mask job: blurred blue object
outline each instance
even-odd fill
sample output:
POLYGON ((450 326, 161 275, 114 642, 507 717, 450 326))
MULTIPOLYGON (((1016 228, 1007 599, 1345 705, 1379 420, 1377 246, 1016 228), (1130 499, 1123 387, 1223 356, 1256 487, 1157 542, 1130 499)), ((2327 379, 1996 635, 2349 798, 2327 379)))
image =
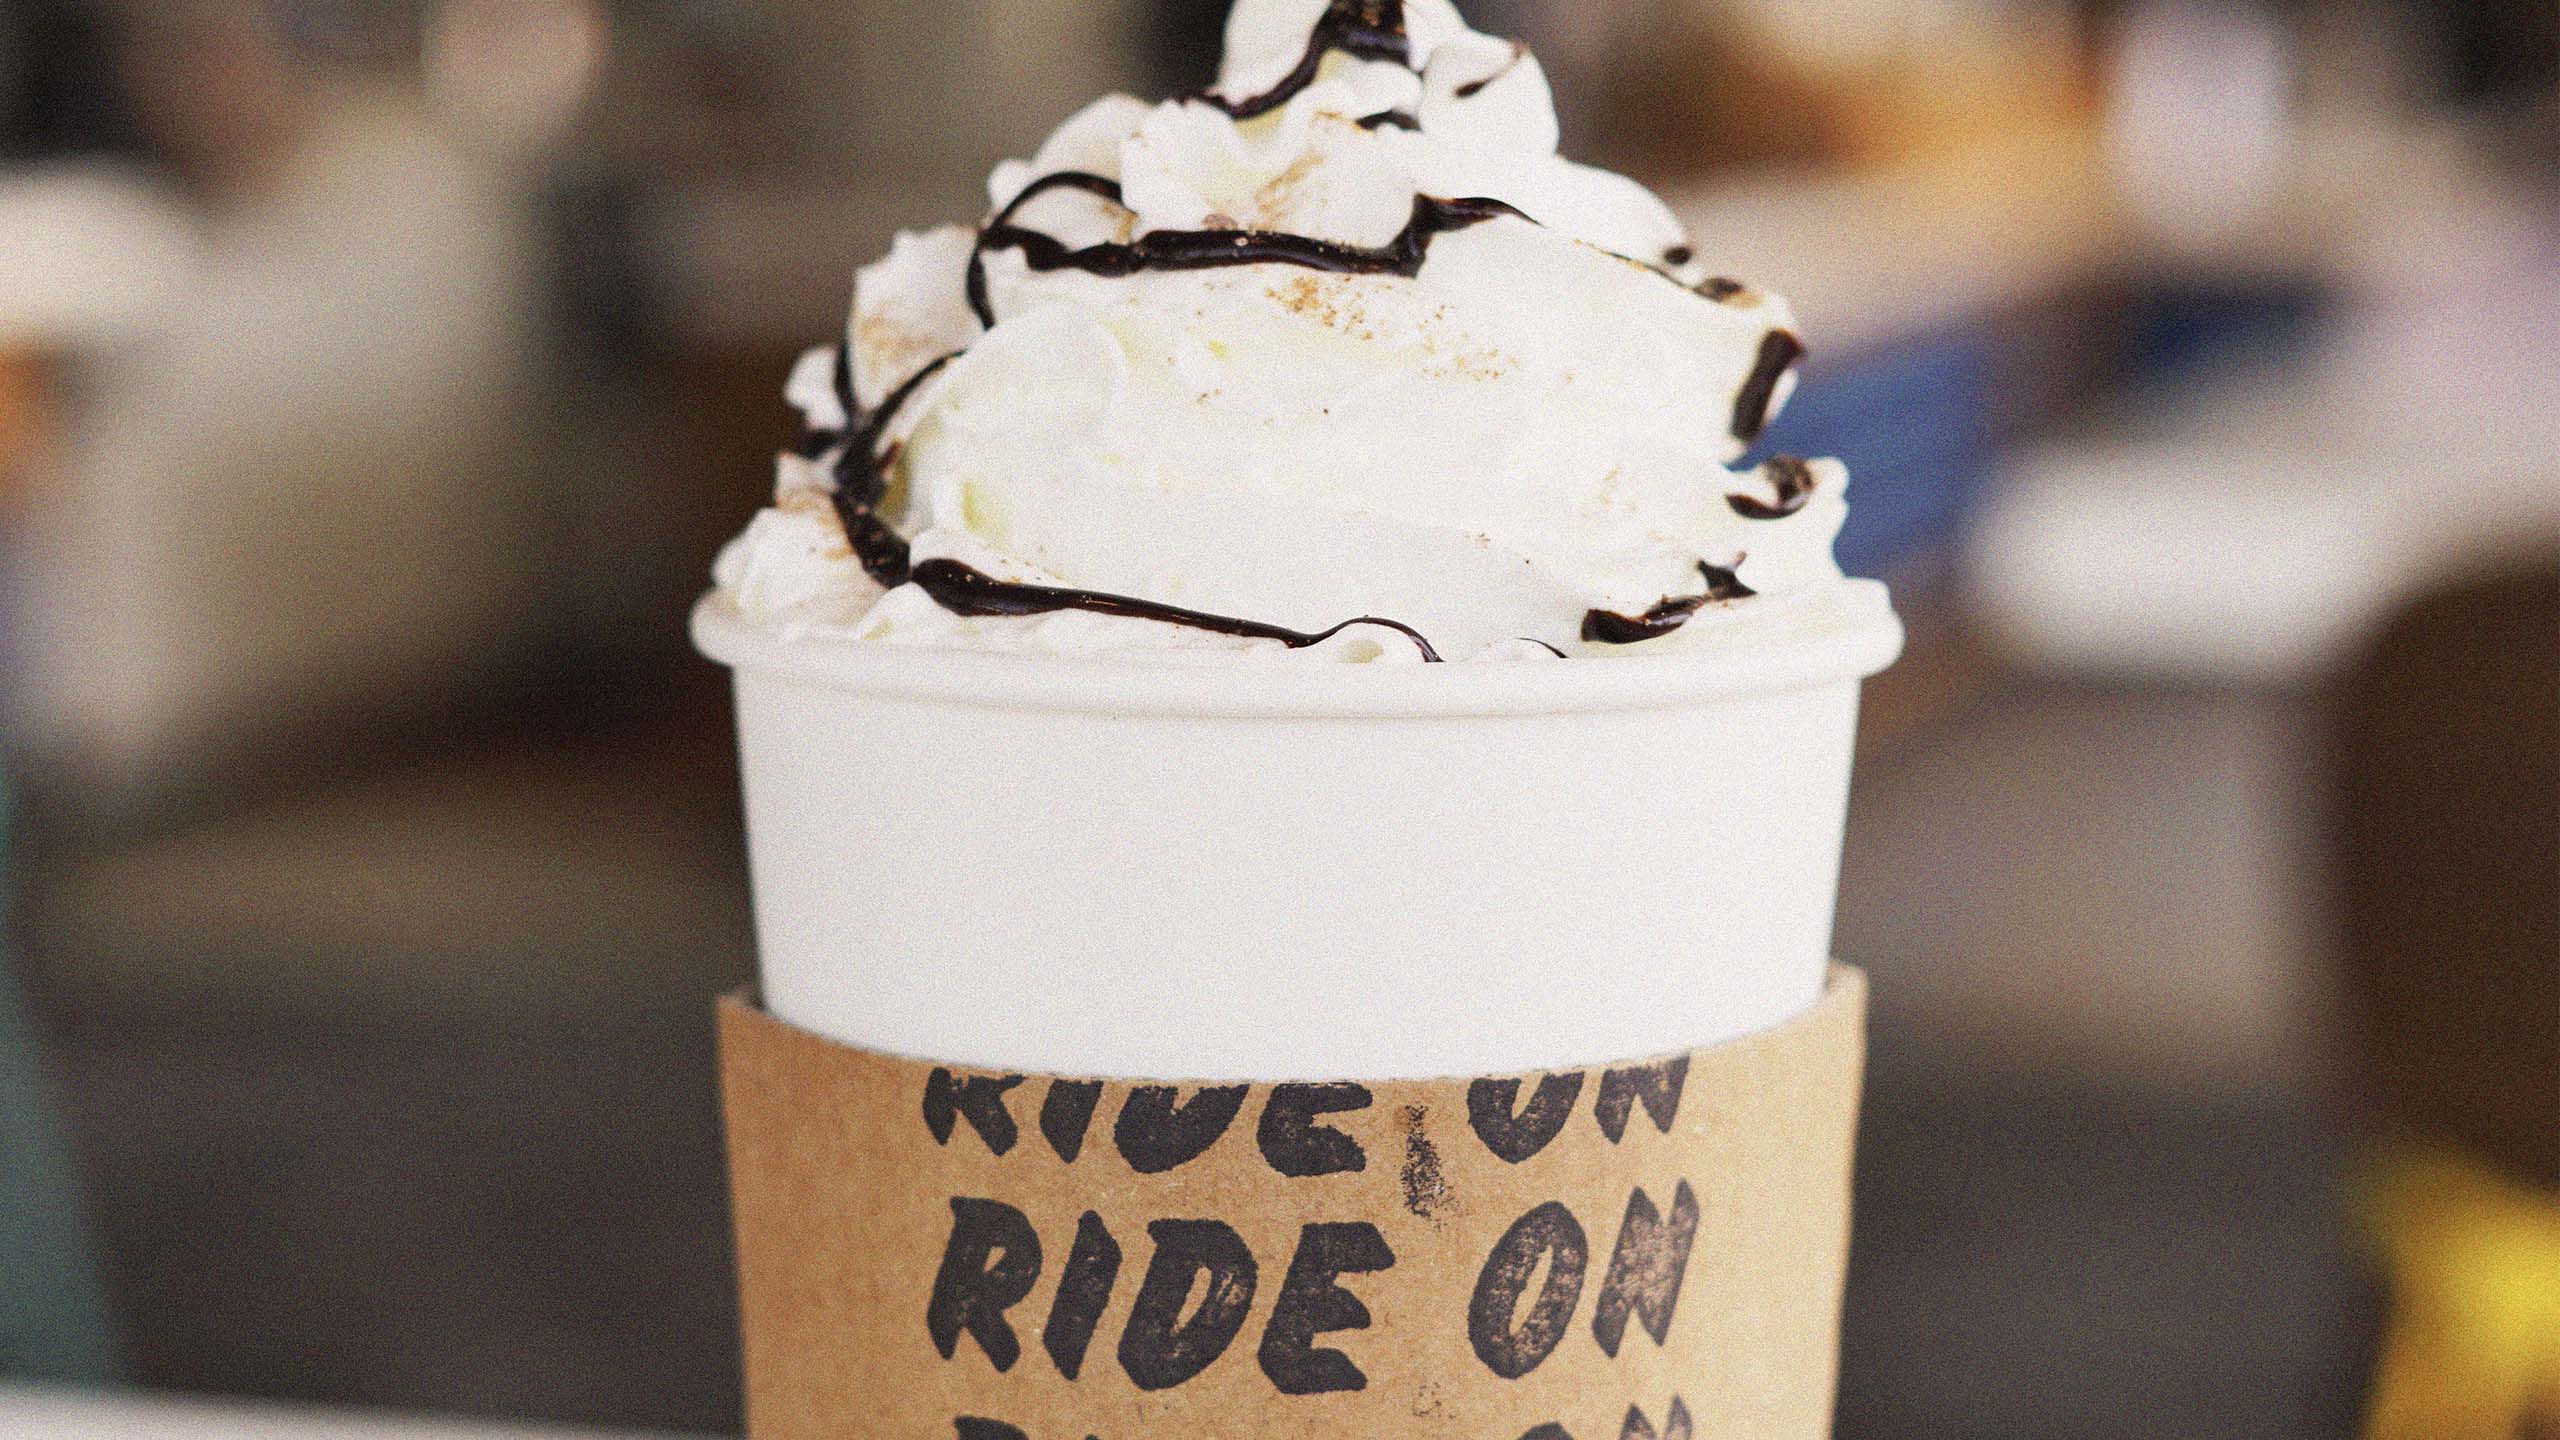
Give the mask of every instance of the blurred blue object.
POLYGON ((69 1151, 58 1125, 10 940, 8 907, 13 877, 8 854, 9 795, 0 773, 0 1379, 102 1386, 114 1377, 108 1326, 72 1178, 69 1151))
POLYGON ((2253 284, 2153 286, 2135 297, 2127 328, 2125 372, 2134 384, 2175 384, 2234 362, 2287 359, 2311 349, 2328 308, 2326 291, 2314 284, 2271 281, 2253 284))
POLYGON ((1951 327, 1835 364, 1811 361, 1798 393, 1767 435, 1753 462, 1772 454, 1839 457, 1852 469, 1851 515, 1837 551, 1843 568, 1852 574, 1880 576, 1954 538, 1997 461, 2000 432, 1995 403, 2002 345, 1990 326, 1970 324, 1951 327))

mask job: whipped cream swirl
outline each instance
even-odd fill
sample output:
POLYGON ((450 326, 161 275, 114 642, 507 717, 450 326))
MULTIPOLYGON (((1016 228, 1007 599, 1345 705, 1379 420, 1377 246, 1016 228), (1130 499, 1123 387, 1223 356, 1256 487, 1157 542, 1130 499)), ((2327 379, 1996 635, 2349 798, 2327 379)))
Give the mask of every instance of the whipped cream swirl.
POLYGON ((1785 302, 1711 275, 1668 207, 1632 180, 1560 159, 1553 99, 1539 62, 1519 44, 1470 31, 1448 0, 1241 0, 1215 87, 1159 105, 1108 96, 1069 120, 1032 159, 996 169, 987 223, 901 235, 886 258, 860 272, 846 342, 805 356, 787 387, 809 433, 781 462, 776 502, 721 556, 716 578, 740 614, 777 627, 891 643, 1063 654, 1303 653, 1338 660, 1540 659, 1765 637, 1772 626, 1831 628, 1885 604, 1877 588, 1843 580, 1830 552, 1846 513, 1843 467, 1782 458, 1747 474, 1732 470, 1786 400, 1803 350, 1785 302))

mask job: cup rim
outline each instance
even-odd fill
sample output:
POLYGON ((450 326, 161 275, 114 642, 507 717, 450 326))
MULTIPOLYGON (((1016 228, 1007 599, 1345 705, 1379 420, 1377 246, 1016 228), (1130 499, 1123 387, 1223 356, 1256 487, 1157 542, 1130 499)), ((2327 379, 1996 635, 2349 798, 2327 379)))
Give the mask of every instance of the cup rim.
POLYGON ((998 708, 1129 715, 1282 719, 1406 719, 1664 709, 1811 689, 1869 678, 1900 658, 1906 635, 1880 583, 1850 580, 1850 615, 1842 625, 1765 644, 1651 655, 1638 653, 1564 663, 1487 661, 1434 666, 1304 665, 1197 666, 894 645, 823 635, 789 635, 747 619, 717 590, 703 597, 692 614, 691 635, 703 654, 745 676, 780 679, 847 694, 998 708))

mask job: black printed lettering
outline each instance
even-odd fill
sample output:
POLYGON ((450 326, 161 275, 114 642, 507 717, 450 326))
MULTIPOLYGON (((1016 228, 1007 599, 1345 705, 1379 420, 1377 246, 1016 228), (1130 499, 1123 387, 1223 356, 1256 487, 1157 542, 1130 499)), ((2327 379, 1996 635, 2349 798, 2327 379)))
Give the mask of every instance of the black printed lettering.
POLYGON ((1536 1370, 1553 1353, 1569 1328, 1583 1288, 1588 1262, 1588 1241, 1582 1226, 1560 1202, 1547 1202, 1522 1217, 1498 1243, 1484 1265, 1469 1307, 1469 1333, 1476 1355, 1494 1374, 1516 1380, 1536 1370), (1531 1279, 1544 1264, 1546 1282, 1525 1316, 1519 1310, 1531 1279))
POLYGON ((1659 1346, 1667 1341, 1700 1220, 1700 1205, 1690 1185, 1684 1180, 1677 1185, 1671 1215, 1667 1224, 1644 1189, 1633 1192, 1595 1310, 1593 1332, 1602 1350, 1613 1359, 1618 1355, 1628 1319, 1634 1315, 1659 1346))
POLYGON ((1102 1082, 1057 1080, 1049 1085, 1039 1117, 1040 1129, 1053 1151, 1062 1161, 1073 1163, 1079 1158, 1094 1113, 1104 1089, 1102 1082))
POLYGON ((1024 1077, 972 1077, 962 1081, 947 1069, 935 1069, 928 1082, 923 1102, 924 1118, 937 1143, 947 1146, 954 1136, 957 1119, 965 1115, 994 1155, 1007 1155, 1018 1140, 1018 1127, 1005 1105, 1005 1094, 1024 1083, 1024 1077))
POLYGON ((1364 1110, 1374 1102, 1370 1090, 1357 1084, 1293 1084, 1274 1087, 1264 1107, 1256 1136, 1265 1159, 1281 1176, 1307 1178, 1364 1171, 1366 1160, 1365 1151, 1354 1137, 1340 1129, 1314 1124, 1316 1117, 1364 1110))
POLYGON ((1690 1066, 1690 1059, 1685 1056, 1655 1064, 1605 1072, 1594 1111, 1603 1133, 1613 1145, 1621 1142, 1634 1105, 1640 1102, 1658 1129, 1668 1135, 1678 1112, 1690 1066))
POLYGON ((1683 1400, 1675 1397, 1664 1427, 1658 1433, 1650 1420, 1640 1408, 1630 1408, 1621 1432, 1620 1440, 1694 1440, 1694 1422, 1683 1400))
POLYGON ((1114 1138, 1122 1157, 1140 1174, 1163 1174, 1199 1158, 1227 1132, 1239 1113, 1248 1090, 1245 1086, 1205 1088, 1186 1102, 1179 1101, 1179 1091, 1173 1086, 1144 1086, 1133 1089, 1123 1104, 1115 1125, 1114 1138))
POLYGON ((1364 1302, 1337 1283, 1343 1275, 1376 1273, 1392 1268, 1396 1256, 1376 1227, 1369 1223, 1309 1224, 1304 1230, 1259 1349, 1259 1362, 1266 1376, 1285 1395, 1302 1396, 1363 1391, 1368 1378, 1344 1352, 1312 1344, 1319 1335, 1368 1329, 1372 1317, 1364 1302))
POLYGON ((1257 1286, 1257 1266, 1241 1237, 1227 1224, 1209 1220, 1164 1220, 1148 1226, 1156 1248, 1117 1353, 1124 1369, 1142 1391, 1170 1389, 1192 1380, 1224 1354, 1246 1321, 1257 1286), (1183 1313, 1196 1291, 1201 1298, 1187 1320, 1183 1313))
POLYGON ((929 1302, 927 1321, 930 1337, 944 1360, 954 1359, 963 1333, 973 1337, 1001 1374, 1010 1370, 1020 1356, 1020 1345, 1004 1313, 1024 1299, 1035 1285, 1041 1269, 1041 1243, 1026 1217, 1016 1208, 994 1201, 956 1197, 950 1202, 955 1222, 929 1302))
POLYGON ((1475 1081, 1469 1091, 1469 1114, 1472 1127, 1491 1153, 1511 1164, 1522 1163, 1544 1150, 1562 1131, 1584 1086, 1586 1076, 1577 1072, 1549 1076, 1540 1081, 1526 1109, 1515 1112, 1522 1081, 1516 1079, 1475 1081))
MULTIPOLYGON (((1008 1424, 980 1418, 963 1417, 955 1421, 956 1433, 955 1440, 1031 1440, 1026 1431, 1008 1424)), ((1085 1440, 1098 1440, 1098 1437, 1088 1436, 1085 1440)))
POLYGON ((1078 1380, 1085 1358, 1122 1266, 1123 1251, 1096 1213, 1084 1213, 1042 1335, 1042 1344, 1064 1379, 1078 1380))

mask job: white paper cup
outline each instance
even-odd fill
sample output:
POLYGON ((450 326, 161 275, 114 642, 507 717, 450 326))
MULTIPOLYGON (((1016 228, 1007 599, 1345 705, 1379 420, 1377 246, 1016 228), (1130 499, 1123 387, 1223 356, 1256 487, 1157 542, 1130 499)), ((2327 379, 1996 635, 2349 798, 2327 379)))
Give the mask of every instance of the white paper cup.
POLYGON ((886 1053, 993 1069, 1197 1081, 1363 1080, 1506 1074, 1701 1048, 1779 1025, 1812 1006, 1827 972, 1860 683, 1898 655, 1902 630, 1880 603, 1867 622, 1760 651, 1426 667, 1262 664, 1211 669, 1018 657, 776 637, 711 597, 694 614, 696 642, 735 674, 764 1002, 781 1019, 837 1041, 886 1053))

